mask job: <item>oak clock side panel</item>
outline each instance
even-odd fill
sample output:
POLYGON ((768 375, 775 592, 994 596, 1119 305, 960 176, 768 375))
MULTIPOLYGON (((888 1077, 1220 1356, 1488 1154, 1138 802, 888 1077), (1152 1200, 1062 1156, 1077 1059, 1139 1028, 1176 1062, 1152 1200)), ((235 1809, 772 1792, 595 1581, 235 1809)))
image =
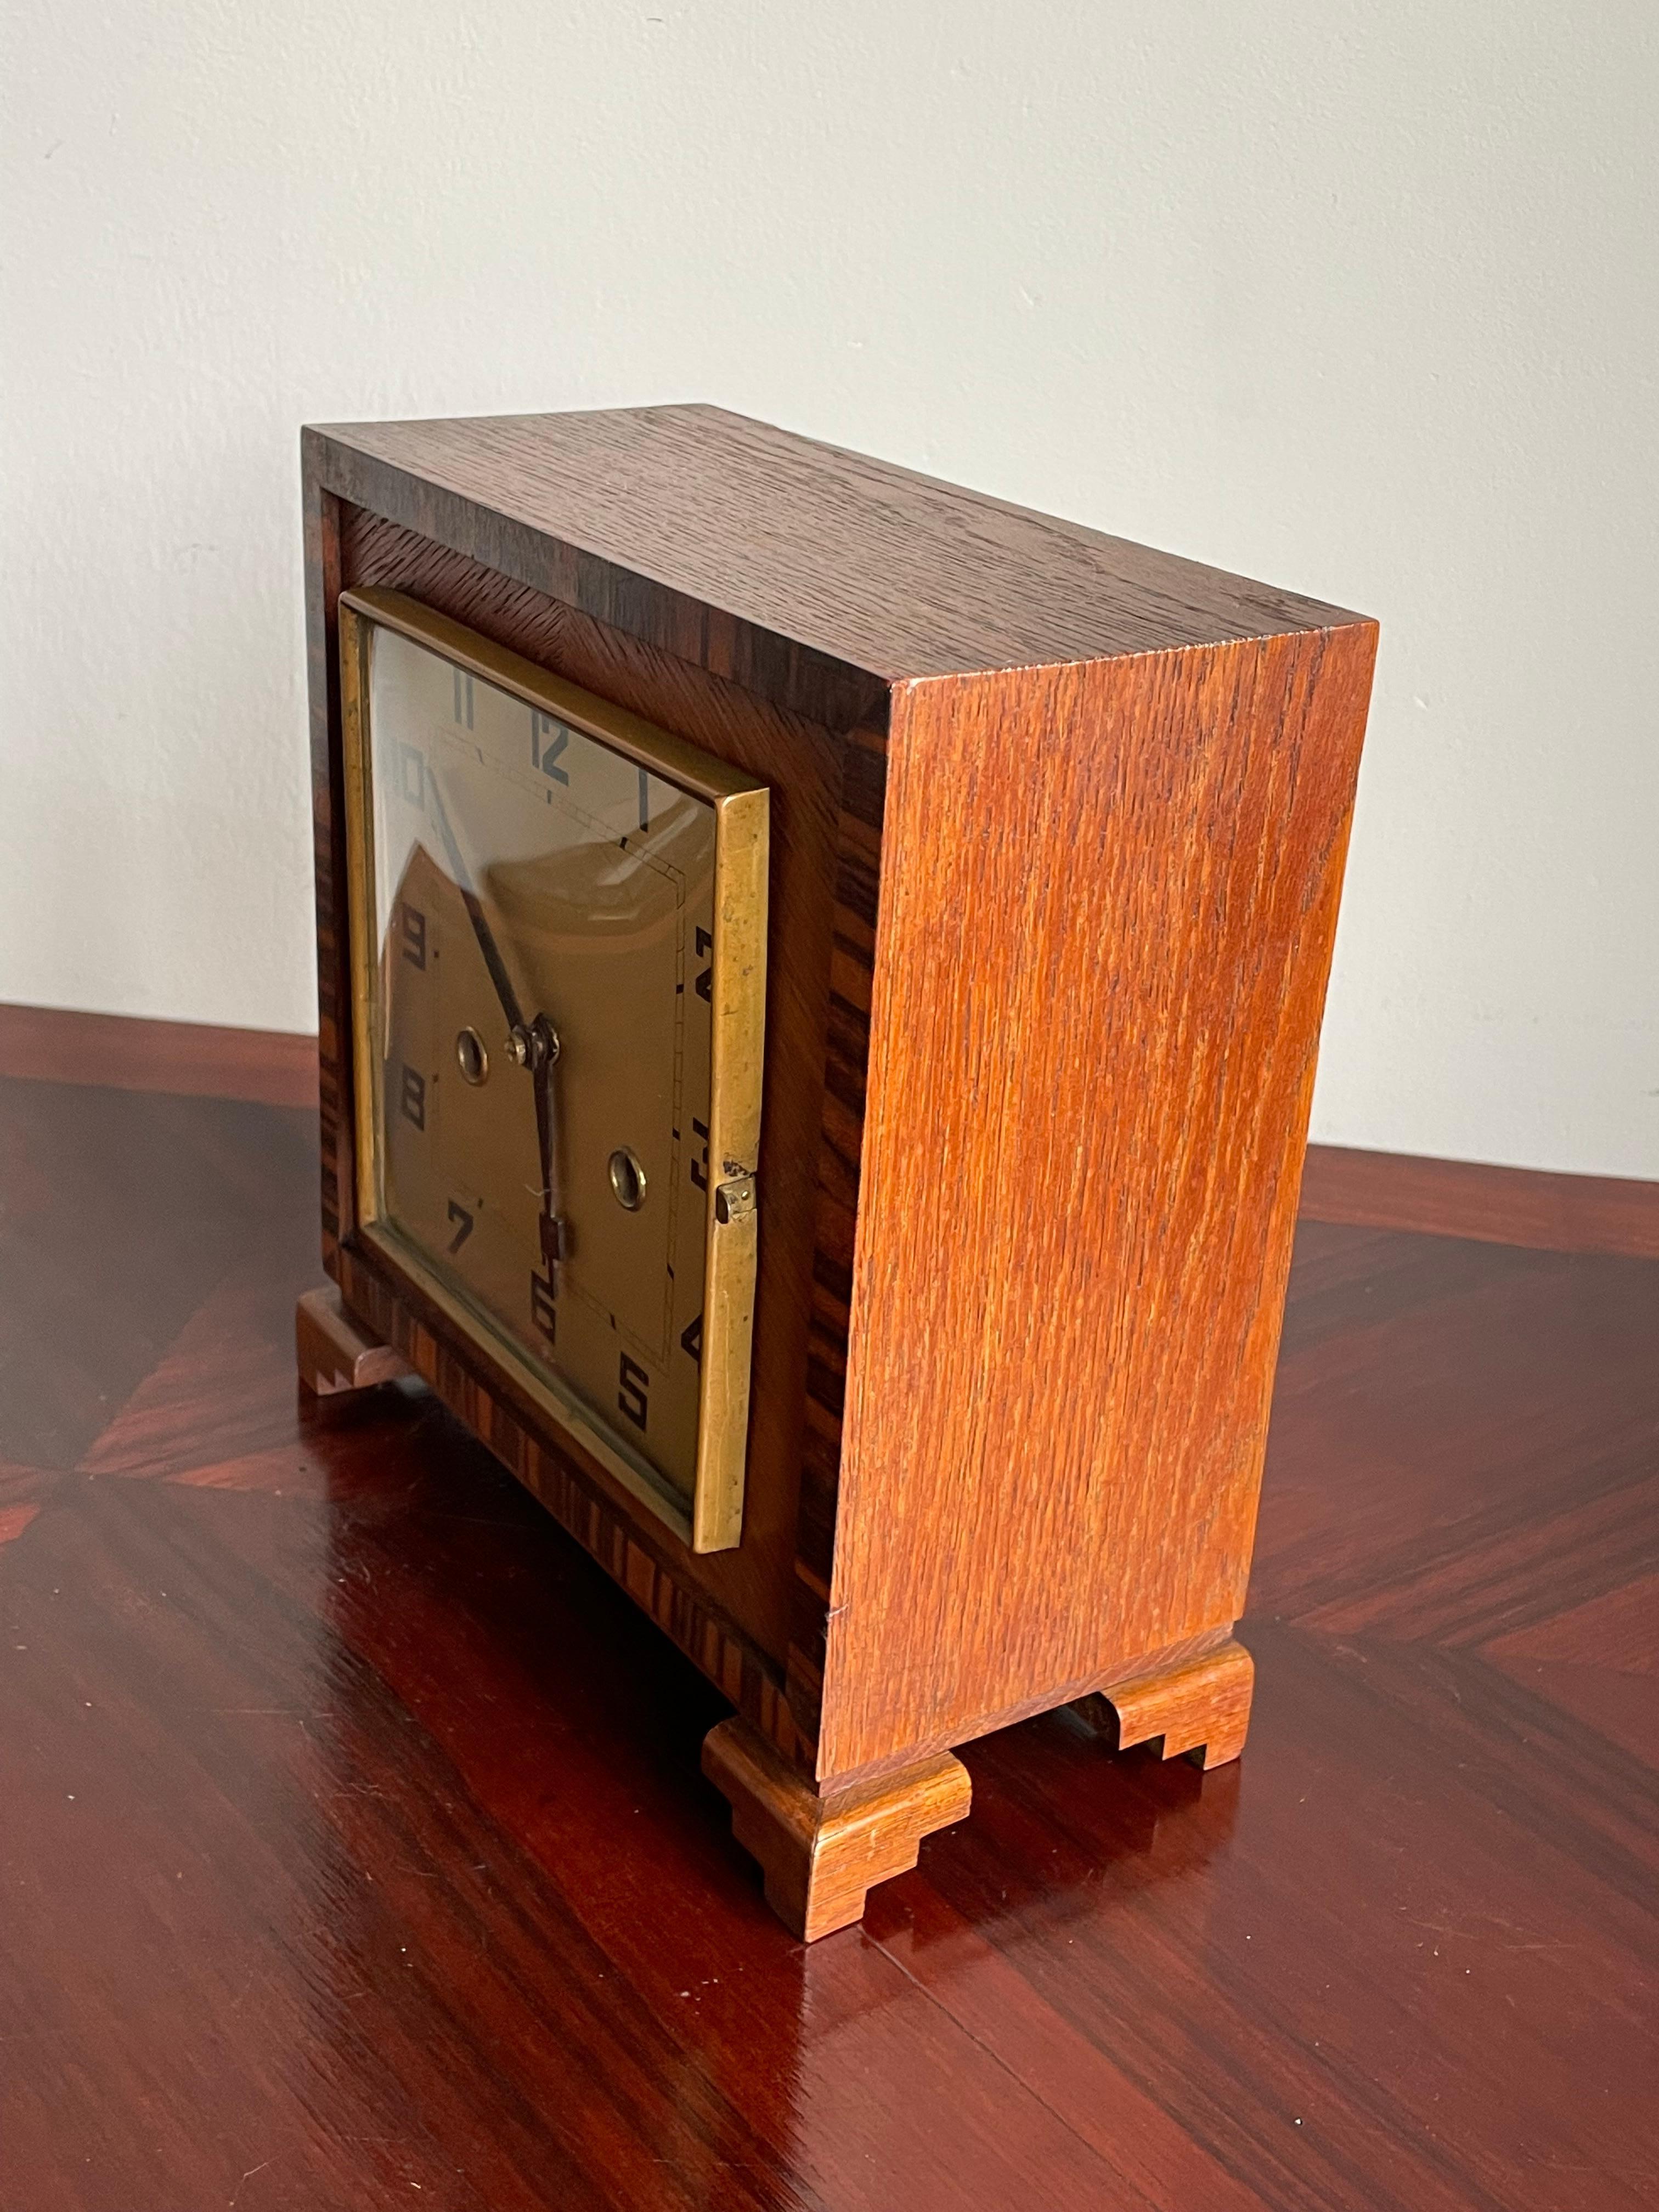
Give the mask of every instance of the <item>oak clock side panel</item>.
MULTIPOLYGON (((756 774, 769 786, 772 853, 764 1096, 759 1176, 762 1228, 751 1376, 751 1419, 743 1541, 731 1552, 692 1555, 662 1529, 645 1531, 651 1547, 704 1591, 784 1674, 794 1620, 794 1557, 817 1205, 818 1155, 836 917, 843 738, 729 682, 399 526, 342 503, 337 589, 374 585, 402 591, 562 676, 756 774)), ((585 1476, 625 1518, 639 1510, 594 1465, 577 1458, 585 1476)), ((491 1375, 492 1389, 527 1431, 537 1419, 505 1379, 491 1375)), ((349 1116, 339 1131, 339 1160, 349 1141, 349 1116)))
POLYGON ((1137 1656, 1189 1655, 1224 1633, 1243 1607, 1300 1168, 1374 647, 1372 625, 896 689, 894 698, 836 1559, 817 1774, 842 1779, 954 1742, 1085 1690, 1137 1656))

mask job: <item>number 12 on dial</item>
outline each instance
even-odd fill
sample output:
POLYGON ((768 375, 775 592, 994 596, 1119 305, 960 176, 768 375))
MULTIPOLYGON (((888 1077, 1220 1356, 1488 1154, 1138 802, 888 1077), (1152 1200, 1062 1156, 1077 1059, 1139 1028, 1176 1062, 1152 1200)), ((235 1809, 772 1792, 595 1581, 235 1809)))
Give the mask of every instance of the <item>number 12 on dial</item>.
POLYGON ((569 684, 402 594, 364 589, 341 595, 339 631, 352 944, 358 1232, 379 1264, 421 1291, 578 1446, 700 1551, 730 1547, 741 1533, 758 1223, 757 1184, 764 1016, 769 793, 730 765, 569 684))

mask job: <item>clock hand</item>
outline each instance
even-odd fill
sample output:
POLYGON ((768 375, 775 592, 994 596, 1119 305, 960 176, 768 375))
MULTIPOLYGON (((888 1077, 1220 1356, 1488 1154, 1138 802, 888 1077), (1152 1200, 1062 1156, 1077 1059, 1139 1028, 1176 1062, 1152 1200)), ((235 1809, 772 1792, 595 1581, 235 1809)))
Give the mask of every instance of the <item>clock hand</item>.
POLYGON ((517 1031, 508 1042, 509 1055, 520 1066, 529 1065, 532 1072, 542 1177, 542 1210, 538 1225, 541 1249, 550 1285, 556 1296, 558 1265, 567 1255, 568 1241, 568 1225, 562 1214, 559 1183, 559 1141, 554 1071, 561 1052, 558 1034, 544 1014, 538 1014, 527 1032, 517 1031))
POLYGON ((515 990, 460 849, 444 803, 434 769, 429 769, 426 781, 433 799, 438 827, 453 878, 460 894, 495 988, 514 1036, 528 1030, 515 990))
POLYGON ((562 1215, 558 1185, 559 1147, 553 1069, 560 1053, 560 1037, 544 1012, 526 1022, 509 974, 462 854, 442 797, 435 770, 429 769, 427 781, 451 873, 461 896, 509 1027, 507 1050, 513 1061, 532 1073, 542 1185, 539 1241, 550 1285, 556 1295, 558 1265, 568 1248, 568 1227, 562 1215))

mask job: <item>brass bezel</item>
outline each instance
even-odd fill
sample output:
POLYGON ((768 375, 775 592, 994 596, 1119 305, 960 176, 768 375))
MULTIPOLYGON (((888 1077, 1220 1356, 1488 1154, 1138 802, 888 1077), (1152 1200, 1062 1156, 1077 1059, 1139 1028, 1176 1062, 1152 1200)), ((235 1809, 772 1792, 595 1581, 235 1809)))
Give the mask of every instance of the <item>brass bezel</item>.
POLYGON ((338 617, 354 1056, 357 1231, 385 1267, 419 1291, 481 1354, 511 1375, 532 1401, 696 1553, 729 1549, 741 1541, 757 1243, 756 1193, 763 1059, 769 803, 769 789, 724 761, 575 686, 403 593, 362 587, 339 594, 338 617), (375 1135, 383 1103, 373 1018, 379 986, 373 917, 373 816, 367 710, 368 651, 375 624, 397 631, 474 674, 580 728, 713 805, 716 817, 711 1088, 708 1151, 711 1165, 696 1479, 691 1508, 646 1461, 635 1455, 480 1309, 461 1297, 384 1218, 383 1164, 375 1135))

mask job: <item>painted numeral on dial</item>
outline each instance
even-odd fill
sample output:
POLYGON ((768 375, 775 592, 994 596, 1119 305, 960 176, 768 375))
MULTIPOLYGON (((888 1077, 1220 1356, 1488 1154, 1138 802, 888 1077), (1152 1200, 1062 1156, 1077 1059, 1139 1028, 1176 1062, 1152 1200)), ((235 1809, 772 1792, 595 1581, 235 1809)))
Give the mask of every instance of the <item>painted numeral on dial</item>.
POLYGON ((530 1301, 532 1323, 551 1345, 556 1340, 556 1307, 554 1291, 550 1280, 538 1274, 532 1269, 530 1279, 531 1285, 530 1301))
POLYGON ((471 731, 474 726, 474 679, 472 674, 456 667, 453 670, 453 718, 457 725, 471 731))
POLYGON ((683 1332, 680 1340, 681 1347, 700 1367, 702 1329, 702 1316, 700 1313, 683 1332))
POLYGON ((401 1066, 399 1104, 401 1115, 418 1130, 424 1131, 426 1127, 426 1080, 421 1073, 405 1063, 401 1066))
POLYGON ((422 812, 425 808, 425 758, 418 749, 406 744, 399 747, 399 781, 403 797, 410 806, 422 812))
POLYGON ((532 766, 567 787, 570 781, 568 771, 556 763, 568 744, 570 733, 568 728, 551 715, 532 709, 531 714, 531 751, 532 766))
POLYGON ((452 1255, 455 1255, 471 1235, 474 1226, 474 1215, 456 1200, 451 1200, 447 1206, 447 1218, 450 1223, 457 1224, 455 1234, 447 1247, 447 1253, 452 1255))
MULTIPOLYGON (((712 960, 709 965, 701 969, 696 977, 696 988, 698 996, 712 1006, 712 985, 713 969, 712 960)), ((713 940, 711 933, 699 925, 696 930, 696 957, 700 960, 712 952, 713 940)))
POLYGON ((650 1379, 648 1372, 624 1352, 620 1356, 617 1405, 625 1418, 642 1431, 647 1428, 648 1410, 647 1395, 650 1379))
POLYGON ((708 1158, 708 1144, 709 1130, 707 1125, 694 1118, 691 1124, 695 1136, 702 1140, 702 1146, 701 1158, 694 1157, 690 1162, 690 1177, 694 1186, 706 1192, 708 1188, 707 1171, 708 1158))
POLYGON ((425 970, 427 964, 427 925, 425 915, 404 902, 401 907, 402 957, 416 969, 425 970))

